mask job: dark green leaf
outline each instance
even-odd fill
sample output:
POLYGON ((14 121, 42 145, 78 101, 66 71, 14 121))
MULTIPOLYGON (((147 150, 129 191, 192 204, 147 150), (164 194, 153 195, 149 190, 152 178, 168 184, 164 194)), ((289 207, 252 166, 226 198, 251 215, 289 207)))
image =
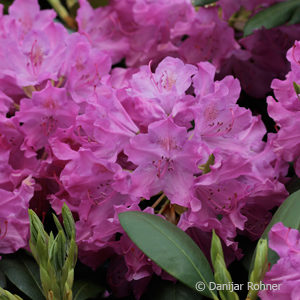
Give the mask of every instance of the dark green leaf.
POLYGON ((214 3, 218 0, 192 0, 192 4, 195 6, 203 6, 214 3))
POLYGON ((261 11, 252 17, 246 24, 244 28, 244 36, 247 36, 253 33, 254 30, 264 27, 268 29, 281 25, 289 21, 292 16, 294 11, 300 6, 300 0, 291 0, 283 2, 274 5, 266 9, 261 11))
POLYGON ((158 216, 146 213, 135 211, 130 211, 119 214, 120 223, 131 239, 143 252, 163 269, 170 274, 191 288, 195 290, 195 285, 198 281, 202 281, 205 285, 206 289, 200 293, 211 298, 215 297, 215 292, 208 291, 208 283, 214 281, 212 272, 209 264, 206 258, 202 252, 192 239, 184 232, 174 225, 158 216))
MULTIPOLYGON (((274 215, 271 221, 260 238, 264 239, 268 239, 269 230, 270 231, 274 224, 281 222, 287 227, 291 227, 300 231, 300 189, 298 191, 292 194, 283 202, 274 215)), ((274 251, 269 248, 268 253, 268 262, 272 265, 276 263, 278 259, 278 255, 274 251)), ((250 270, 253 270, 255 255, 256 257, 256 251, 255 251, 252 258, 252 261, 250 270)))
POLYGON ((80 280, 76 281, 75 280, 73 287, 73 300, 84 300, 96 297, 97 296, 104 292, 104 288, 103 287, 92 282, 80 280))
POLYGON ((0 267, 10 281, 20 290, 29 297, 34 300, 44 300, 44 298, 39 277, 39 269, 37 264, 33 260, 28 257, 20 257, 12 259, 4 258, 0 263, 0 267))
POLYGON ((149 292, 144 295, 141 299, 142 300, 171 300, 169 299, 176 300, 201 300, 205 298, 200 294, 194 290, 179 282, 173 283, 173 282, 156 279, 152 282, 151 283, 148 289, 149 292))
POLYGON ((6 286, 6 279, 4 274, 0 269, 0 286, 1 288, 5 288, 6 286))
POLYGON ((291 24, 296 24, 300 22, 300 6, 296 8, 292 15, 292 16, 289 21, 288 24, 293 25, 291 24))

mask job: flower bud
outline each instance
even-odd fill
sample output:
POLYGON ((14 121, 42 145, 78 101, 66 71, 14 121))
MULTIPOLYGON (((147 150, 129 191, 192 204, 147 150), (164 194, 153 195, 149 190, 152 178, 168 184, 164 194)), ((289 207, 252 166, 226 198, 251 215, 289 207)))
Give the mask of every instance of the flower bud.
POLYGON ((64 226, 66 233, 68 239, 70 240, 73 238, 75 238, 75 223, 72 214, 70 210, 65 203, 62 208, 62 213, 64 226))
MULTIPOLYGON (((254 267, 251 273, 250 278, 250 282, 254 283, 259 283, 263 278, 267 270, 268 263, 267 259, 268 253, 268 244, 266 239, 260 239, 257 245, 255 259, 254 263, 254 267)), ((250 289, 247 296, 247 299, 251 300, 255 300, 259 291, 260 290, 254 290, 250 289)))

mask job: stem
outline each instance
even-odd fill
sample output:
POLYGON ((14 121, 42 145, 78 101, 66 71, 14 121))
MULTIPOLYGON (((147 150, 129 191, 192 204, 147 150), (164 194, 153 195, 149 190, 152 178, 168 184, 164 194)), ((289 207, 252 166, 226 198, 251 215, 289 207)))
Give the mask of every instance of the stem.
POLYGON ((152 208, 154 208, 162 201, 165 196, 165 195, 163 192, 162 194, 155 202, 152 206, 152 208))
POLYGON ((158 214, 162 214, 166 208, 167 206, 170 202, 169 198, 164 204, 158 213, 158 214))
POLYGON ((67 10, 60 2, 60 0, 47 0, 57 13, 59 17, 63 20, 68 27, 74 30, 76 30, 76 22, 69 14, 67 10))

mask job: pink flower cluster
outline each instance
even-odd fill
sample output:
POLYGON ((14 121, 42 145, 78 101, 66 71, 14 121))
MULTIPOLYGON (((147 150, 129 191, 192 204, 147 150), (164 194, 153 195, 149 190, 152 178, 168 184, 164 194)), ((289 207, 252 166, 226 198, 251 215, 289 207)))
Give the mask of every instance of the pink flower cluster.
POLYGON ((114 63, 125 57, 127 66, 134 67, 147 63, 151 60, 157 62, 166 56, 170 55, 178 57, 187 62, 194 63, 201 61, 211 60, 219 68, 221 63, 232 54, 234 50, 239 48, 239 44, 235 41, 233 29, 229 27, 227 23, 219 18, 217 7, 201 8, 196 12, 190 0, 175 0, 171 1, 165 0, 156 1, 140 0, 133 1, 129 0, 120 1, 116 0, 110 1, 110 5, 93 10, 87 0, 79 0, 80 6, 77 17, 80 33, 87 36, 93 47, 106 52, 111 56, 114 63))
POLYGON ((272 137, 274 151, 282 160, 294 163, 294 168, 297 175, 300 176, 300 139, 299 141, 300 134, 299 130, 300 126, 300 100, 298 85, 300 82, 300 42, 296 40, 293 46, 288 52, 286 57, 291 64, 291 71, 286 76, 285 80, 274 79, 272 83, 272 88, 273 88, 276 100, 272 97, 268 97, 267 101, 268 103, 268 111, 271 117, 275 120, 277 125, 280 129, 278 133, 272 137))
MULTIPOLYGON (((79 31, 71 34, 60 24, 52 21, 56 14, 51 10, 40 11, 36 0, 15 0, 9 9, 9 15, 3 15, 0 9, 0 253, 9 253, 26 246, 28 239, 28 205, 40 212, 46 202, 59 213, 66 202, 76 217, 77 240, 80 260, 94 268, 110 258, 108 281, 117 295, 124 296, 132 289, 138 299, 153 273, 169 278, 133 244, 124 232, 118 221, 118 213, 127 210, 141 210, 141 204, 150 203, 150 198, 164 194, 169 203, 162 215, 193 236, 196 241, 200 238, 207 239, 214 228, 221 238, 228 253, 228 261, 241 255, 235 238, 239 232, 257 240, 272 216, 269 210, 279 205, 288 195, 278 178, 287 173, 287 164, 272 152, 273 146, 288 162, 299 157, 298 150, 289 152, 292 157, 284 156, 284 149, 292 149, 282 143, 293 142, 297 150, 296 131, 288 137, 283 133, 294 125, 284 112, 290 109, 297 115, 298 94, 283 107, 280 101, 270 113, 274 117, 279 104, 281 127, 275 144, 275 137, 266 143, 262 141, 266 131, 260 117, 252 115, 250 111, 236 105, 240 92, 240 82, 231 76, 215 81, 215 74, 224 59, 240 47, 233 37, 233 30, 220 18, 216 7, 202 8, 196 13, 189 0, 163 1, 111 1, 109 6, 93 10, 86 0, 81 0, 77 18, 79 31), (111 68, 112 64, 119 62, 124 57, 129 68, 111 68)), ((299 50, 296 45, 290 53, 290 58, 297 57, 299 50)), ((150 205, 144 211, 158 213, 150 205)), ((297 63, 290 74, 297 76, 297 63)))
POLYGON ((273 299, 284 300, 300 300, 300 275, 299 271, 300 267, 300 234, 298 230, 285 227, 282 223, 277 223, 272 228, 269 234, 269 245, 272 250, 276 251, 280 258, 275 265, 273 265, 270 271, 266 273, 264 280, 264 284, 272 285, 277 288, 273 289, 270 288, 260 292, 259 295, 262 300, 269 300, 273 299))

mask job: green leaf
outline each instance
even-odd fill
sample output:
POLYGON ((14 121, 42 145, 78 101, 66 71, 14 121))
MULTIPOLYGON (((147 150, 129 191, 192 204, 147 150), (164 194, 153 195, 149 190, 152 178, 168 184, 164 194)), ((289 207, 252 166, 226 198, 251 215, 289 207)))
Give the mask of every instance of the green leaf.
POLYGON ((192 0, 192 4, 195 6, 203 6, 217 2, 217 0, 192 0))
POLYGON ((45 267, 40 266, 40 276, 42 284, 43 292, 44 290, 44 295, 47 295, 48 292, 51 288, 51 280, 49 276, 47 271, 43 268, 45 267))
POLYGON ((135 211, 127 211, 119 214, 119 219, 122 226, 131 239, 143 252, 163 269, 170 274, 194 290, 197 282, 202 281, 206 287, 201 293, 210 298, 215 299, 216 295, 214 291, 209 291, 208 287, 208 283, 214 281, 212 271, 206 258, 202 252, 192 239, 183 231, 171 223, 158 216, 146 213, 135 211))
POLYGON ((58 232, 61 230, 63 230, 63 228, 61 224, 55 214, 53 212, 52 216, 58 232))
POLYGON ((75 281, 73 287, 73 300, 84 300, 96 297, 104 292, 104 288, 101 286, 92 282, 81 280, 77 280, 79 281, 75 281))
POLYGON ((6 279, 4 274, 2 270, 0 270, 0 286, 1 288, 5 288, 6 286, 6 279))
POLYGON ((293 13, 300 5, 300 0, 291 0, 283 2, 271 6, 268 8, 259 12, 250 19, 246 24, 244 28, 244 36, 247 36, 253 33, 254 30, 264 27, 268 29, 281 25, 287 22, 292 17, 293 13))
POLYGON ((48 251, 47 246, 43 240, 39 232, 38 235, 36 244, 36 248, 35 248, 37 255, 37 263, 44 266, 47 264, 48 258, 48 251))
MULTIPOLYGON (((269 230, 270 231, 274 224, 281 222, 287 227, 291 227, 300 231, 300 190, 299 190, 292 194, 283 202, 274 215, 271 221, 265 230, 260 239, 268 239, 269 230)), ((268 262, 272 265, 276 263, 278 259, 278 255, 274 251, 269 248, 268 251, 268 262)), ((254 266, 254 260, 256 256, 256 249, 252 258, 251 269, 250 275, 252 271, 254 266)))
POLYGON ((34 300, 44 300, 44 298, 39 277, 39 269, 37 264, 33 260, 28 257, 23 257, 21 258, 16 258, 12 259, 6 258, 0 261, 0 267, 10 281, 20 290, 29 297, 34 300))
POLYGON ((216 264, 215 264, 217 256, 219 255, 222 259, 224 262, 224 256, 222 247, 221 242, 218 236, 217 235, 213 229, 212 235, 211 248, 210 252, 212 264, 213 264, 214 270, 216 273, 216 264))
MULTIPOLYGON (((250 279, 249 281, 255 284, 260 283, 263 279, 267 270, 268 266, 268 244, 266 239, 261 238, 258 242, 256 250, 256 252, 253 269, 250 275, 250 279)), ((250 300, 258 298, 257 297, 258 291, 259 290, 250 288, 248 292, 247 299, 249 298, 250 300)))
POLYGON ((296 24, 300 22, 300 6, 298 7, 297 7, 293 13, 293 14, 288 23, 289 25, 296 24))
POLYGON ((62 213, 64 226, 66 233, 67 236, 70 241, 73 238, 75 238, 75 223, 73 217, 73 216, 70 210, 66 204, 64 204, 62 208, 62 213))
POLYGON ((30 225, 31 241, 33 244, 34 245, 36 244, 38 236, 38 234, 40 234, 42 239, 45 244, 48 239, 48 235, 45 231, 42 223, 39 218, 33 210, 29 209, 28 211, 30 219, 30 225))
POLYGON ((75 268, 76 263, 77 259, 77 247, 76 243, 73 238, 70 242, 70 243, 67 255, 65 262, 64 268, 71 269, 71 268, 75 268))
POLYGON ((60 272, 64 266, 66 254, 66 240, 65 235, 63 231, 59 231, 58 235, 55 238, 50 251, 50 255, 49 258, 56 272, 60 272))
POLYGON ((21 300, 23 299, 18 296, 19 295, 14 295, 12 294, 8 291, 1 288, 0 289, 0 300, 21 300))
POLYGON ((174 283, 169 281, 164 281, 157 278, 151 282, 147 293, 142 296, 141 300, 171 300, 169 299, 176 300, 201 300, 205 298, 193 289, 191 289, 185 285, 179 282, 174 283))
MULTIPOLYGON (((224 262, 223 251, 222 254, 216 253, 216 255, 214 258, 214 263, 213 263, 215 274, 214 273, 215 282, 218 284, 229 284, 233 281, 230 274, 226 267, 225 260, 224 262)), ((226 290, 219 290, 219 294, 222 300, 237 300, 239 299, 236 293, 233 291, 225 289, 226 290)), ((213 234, 213 239, 217 237, 218 238, 216 234, 213 234)))

